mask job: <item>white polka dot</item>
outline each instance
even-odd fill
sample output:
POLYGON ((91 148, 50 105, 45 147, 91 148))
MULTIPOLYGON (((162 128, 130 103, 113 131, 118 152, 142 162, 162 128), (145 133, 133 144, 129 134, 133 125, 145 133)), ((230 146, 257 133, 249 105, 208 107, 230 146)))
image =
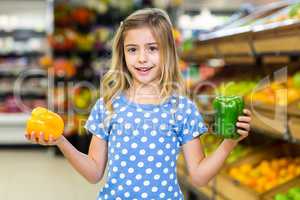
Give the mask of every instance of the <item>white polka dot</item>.
POLYGON ((180 103, 178 107, 182 109, 183 107, 184 109, 184 104, 180 103))
POLYGON ((139 192, 140 190, 141 189, 137 186, 136 186, 132 189, 136 192, 139 192))
POLYGON ((189 131, 188 129, 184 129, 183 134, 186 135, 190 132, 189 131))
POLYGON ((169 178, 172 179, 174 179, 174 174, 172 174, 174 173, 170 174, 169 178))
POLYGON ((118 136, 122 135, 122 131, 118 130, 117 131, 117 135, 120 135, 118 136))
POLYGON ((114 195, 115 194, 115 190, 111 190, 110 194, 111 192, 111 195, 114 195))
POLYGON ((130 197, 130 193, 129 192, 125 192, 124 195, 126 198, 130 197))
POLYGON ((126 110, 126 107, 123 107, 119 110, 122 112, 126 110))
POLYGON ((156 167, 159 168, 163 165, 161 164, 163 163, 159 162, 157 164, 156 162, 156 167))
POLYGON ((177 197, 178 196, 178 192, 175 192, 174 195, 174 197, 177 197))
POLYGON ((130 155, 130 160, 133 161, 137 160, 136 159, 136 156, 132 155, 131 157, 130 155))
POLYGON ((124 179, 125 178, 125 174, 123 173, 121 173, 120 176, 121 179, 124 179))
POLYGON ((119 191, 122 191, 124 189, 122 185, 119 185, 118 188, 119 191))
POLYGON ((118 183, 116 182, 118 181, 114 178, 110 181, 114 184, 118 183))
POLYGON ((139 131, 138 130, 134 130, 133 133, 134 136, 138 136, 139 135, 139 131))
POLYGON ((145 153, 146 153, 144 149, 141 149, 139 152, 140 155, 145 155, 145 153))
POLYGON ((190 108, 186 110, 187 115, 188 114, 191 114, 192 112, 192 110, 190 108))
POLYGON ((129 152, 128 151, 127 149, 123 149, 122 152, 123 155, 125 155, 129 152))
POLYGON ((166 168, 162 171, 166 174, 170 171, 168 170, 170 169, 166 168))
POLYGON ((152 135, 150 136, 156 136, 157 134, 158 133, 154 130, 152 130, 150 134, 152 135))
POLYGON ((149 169, 146 169, 146 174, 151 174, 152 173, 152 169, 151 168, 147 168, 149 169))
POLYGON ((142 112, 143 110, 141 108, 137 108, 137 112, 142 112))
POLYGON ((115 160, 119 160, 120 157, 117 153, 114 157, 115 160))
POLYGON ((134 149, 137 148, 138 144, 137 146, 137 143, 133 143, 130 145, 132 146, 130 147, 134 149))
POLYGON ((183 119, 182 115, 178 115, 176 118, 178 119, 176 120, 180 120, 179 121, 183 119))
POLYGON ((143 162, 139 162, 138 165, 138 167, 142 168, 144 165, 144 163, 143 162))
POLYGON ((174 148, 171 152, 171 154, 174 154, 172 155, 176 154, 176 150, 174 148))
POLYGON ((134 169, 133 168, 129 168, 128 171, 129 173, 133 173, 134 171, 134 169))
POLYGON ((150 185, 150 181, 147 180, 143 182, 144 186, 149 186, 150 185))
POLYGON ((91 127, 91 128, 94 132, 96 129, 96 125, 92 124, 91 127))
POLYGON ((198 132, 193 132, 193 137, 197 137, 200 133, 198 132))
POLYGON ((125 120, 123 118, 119 118, 117 121, 119 123, 121 123, 125 120))
POLYGON ((171 119, 170 121, 169 119, 169 123, 173 125, 175 124, 175 121, 171 119))
POLYGON ((111 148, 110 152, 113 154, 115 150, 113 149, 115 148, 111 148))
POLYGON ((154 123, 158 123, 159 120, 156 118, 155 118, 151 121, 154 123))
POLYGON ((164 160, 167 161, 171 160, 170 159, 169 155, 168 157, 167 155, 164 160))
POLYGON ((156 108, 152 111, 156 112, 159 112, 159 108, 156 108))
POLYGON ((115 103, 114 105, 116 108, 119 107, 119 103, 115 103))
POLYGON ((146 113, 145 112, 144 117, 149 118, 150 117, 150 113, 146 113))
POLYGON ((195 120, 191 120, 190 125, 193 126, 195 125, 195 120))
POLYGON ((161 182, 162 187, 163 186, 166 186, 167 185, 167 181, 165 180, 161 182))
POLYGON ((156 187, 152 187, 151 191, 153 192, 157 192, 158 190, 158 188, 156 187))
POLYGON ((160 193, 159 197, 160 195, 160 198, 164 198, 165 197, 165 193, 160 193))
POLYGON ((157 173, 154 177, 155 180, 159 180, 160 179, 160 175, 158 174, 157 173))
POLYGON ((121 147, 121 143, 119 142, 117 142, 116 147, 119 148, 121 147))
POLYGON ((141 174, 137 174, 139 175, 136 175, 136 179, 138 180, 142 179, 142 175, 141 174))
POLYGON ((150 149, 155 149, 156 147, 155 143, 151 143, 149 146, 150 149))
POLYGON ((144 137, 141 138, 142 143, 143 142, 147 142, 148 138, 144 136, 144 137))
POLYGON ((133 183, 132 182, 131 180, 127 180, 126 183, 127 186, 129 186, 133 183))
POLYGON ((151 162, 155 159, 154 158, 153 156, 149 156, 147 160, 150 162, 151 162))
POLYGON ((127 115, 127 117, 132 117, 133 115, 133 113, 132 112, 128 112, 127 115))
POLYGON ((123 140, 125 141, 123 142, 127 142, 131 139, 127 136, 125 136, 123 140))
POLYGON ((163 130, 165 130, 167 126, 165 125, 167 124, 162 124, 161 126, 160 124, 160 129, 163 130))
POLYGON ((144 124, 143 127, 144 130, 146 130, 150 127, 146 124, 144 124))
POLYGON ((168 142, 165 147, 167 148, 165 149, 170 149, 171 147, 171 146, 168 142))
POLYGON ((116 141, 116 136, 113 136, 112 139, 112 141, 116 141))
POLYGON ((113 172, 117 172, 118 170, 118 168, 117 167, 113 167, 113 172))
POLYGON ((137 124, 141 122, 141 119, 140 118, 136 118, 134 121, 136 122, 134 123, 138 123, 137 124))
POLYGON ((161 116, 162 118, 166 118, 167 116, 167 114, 166 113, 162 113, 161 116))
POLYGON ((159 155, 163 155, 163 150, 160 149, 157 153, 159 155))
POLYGON ((143 198, 147 198, 148 196, 148 194, 146 193, 142 193, 141 197, 143 198))
POLYGON ((171 186, 169 186, 168 189, 169 192, 172 192, 173 191, 173 187, 171 186))
POLYGON ((104 124, 102 123, 101 123, 97 126, 101 129, 105 128, 104 127, 104 124))
POLYGON ((170 166, 173 167, 175 166, 175 162, 173 161, 172 161, 170 166))
POLYGON ((160 143, 163 143, 164 142, 164 138, 162 137, 160 137, 159 140, 160 143))
POLYGON ((124 161, 122 161, 121 164, 122 167, 124 167, 128 164, 124 161))
POLYGON ((131 124, 127 123, 125 125, 125 129, 127 129, 127 130, 131 128, 131 124))

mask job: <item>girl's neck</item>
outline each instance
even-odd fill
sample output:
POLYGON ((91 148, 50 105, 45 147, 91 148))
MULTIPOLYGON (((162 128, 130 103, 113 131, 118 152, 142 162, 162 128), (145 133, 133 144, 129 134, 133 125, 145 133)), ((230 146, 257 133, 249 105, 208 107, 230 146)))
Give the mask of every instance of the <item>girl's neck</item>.
POLYGON ((125 92, 126 96, 131 100, 138 103, 159 103, 161 99, 160 96, 160 87, 159 87, 156 85, 151 84, 147 85, 140 85, 142 84, 136 85, 134 84, 133 86, 126 91, 125 92))

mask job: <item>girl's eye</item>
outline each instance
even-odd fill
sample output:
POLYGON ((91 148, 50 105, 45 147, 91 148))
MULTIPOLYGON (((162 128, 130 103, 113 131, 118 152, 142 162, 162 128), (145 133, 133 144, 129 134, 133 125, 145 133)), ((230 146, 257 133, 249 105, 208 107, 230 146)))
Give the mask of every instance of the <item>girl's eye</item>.
POLYGON ((149 48, 150 52, 153 52, 158 50, 158 47, 154 46, 150 46, 149 48))
POLYGON ((130 48, 126 50, 130 53, 132 53, 136 52, 136 48, 130 48))

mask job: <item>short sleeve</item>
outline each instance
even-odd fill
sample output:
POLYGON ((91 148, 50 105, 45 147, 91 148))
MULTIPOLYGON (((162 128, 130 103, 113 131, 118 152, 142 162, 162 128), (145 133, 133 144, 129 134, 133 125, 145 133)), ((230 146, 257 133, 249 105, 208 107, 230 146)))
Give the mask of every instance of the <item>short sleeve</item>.
POLYGON ((84 126, 86 130, 95 135, 106 141, 108 141, 109 133, 107 126, 108 125, 105 125, 104 121, 107 115, 107 111, 106 110, 102 99, 99 99, 92 108, 89 116, 84 126))
POLYGON ((182 121, 180 130, 178 134, 179 140, 181 144, 182 145, 186 143, 208 131, 208 130, 203 120, 203 119, 196 106, 193 102, 189 100, 185 105, 185 109, 182 110, 182 114, 180 115, 184 116, 183 120, 182 121))

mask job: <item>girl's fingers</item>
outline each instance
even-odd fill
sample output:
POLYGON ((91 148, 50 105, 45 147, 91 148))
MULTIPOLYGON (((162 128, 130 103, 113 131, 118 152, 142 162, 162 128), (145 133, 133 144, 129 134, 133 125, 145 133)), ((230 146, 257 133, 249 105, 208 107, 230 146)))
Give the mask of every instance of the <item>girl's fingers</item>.
POLYGON ((249 123, 243 123, 239 122, 235 124, 237 125, 236 126, 239 128, 245 129, 245 130, 249 131, 250 130, 250 126, 249 123))
POLYGON ((251 121, 251 117, 245 116, 241 116, 237 119, 241 122, 245 122, 250 123, 251 121))
POLYGON ((251 111, 247 109, 243 109, 243 113, 246 114, 246 115, 251 117, 251 111))
POLYGON ((50 144, 54 143, 54 139, 52 135, 50 133, 49 138, 48 144, 50 144))
POLYGON ((37 143, 35 135, 35 132, 31 132, 29 135, 29 140, 33 143, 37 143))
POLYGON ((248 131, 238 129, 237 132, 243 137, 247 137, 248 135, 248 131))

